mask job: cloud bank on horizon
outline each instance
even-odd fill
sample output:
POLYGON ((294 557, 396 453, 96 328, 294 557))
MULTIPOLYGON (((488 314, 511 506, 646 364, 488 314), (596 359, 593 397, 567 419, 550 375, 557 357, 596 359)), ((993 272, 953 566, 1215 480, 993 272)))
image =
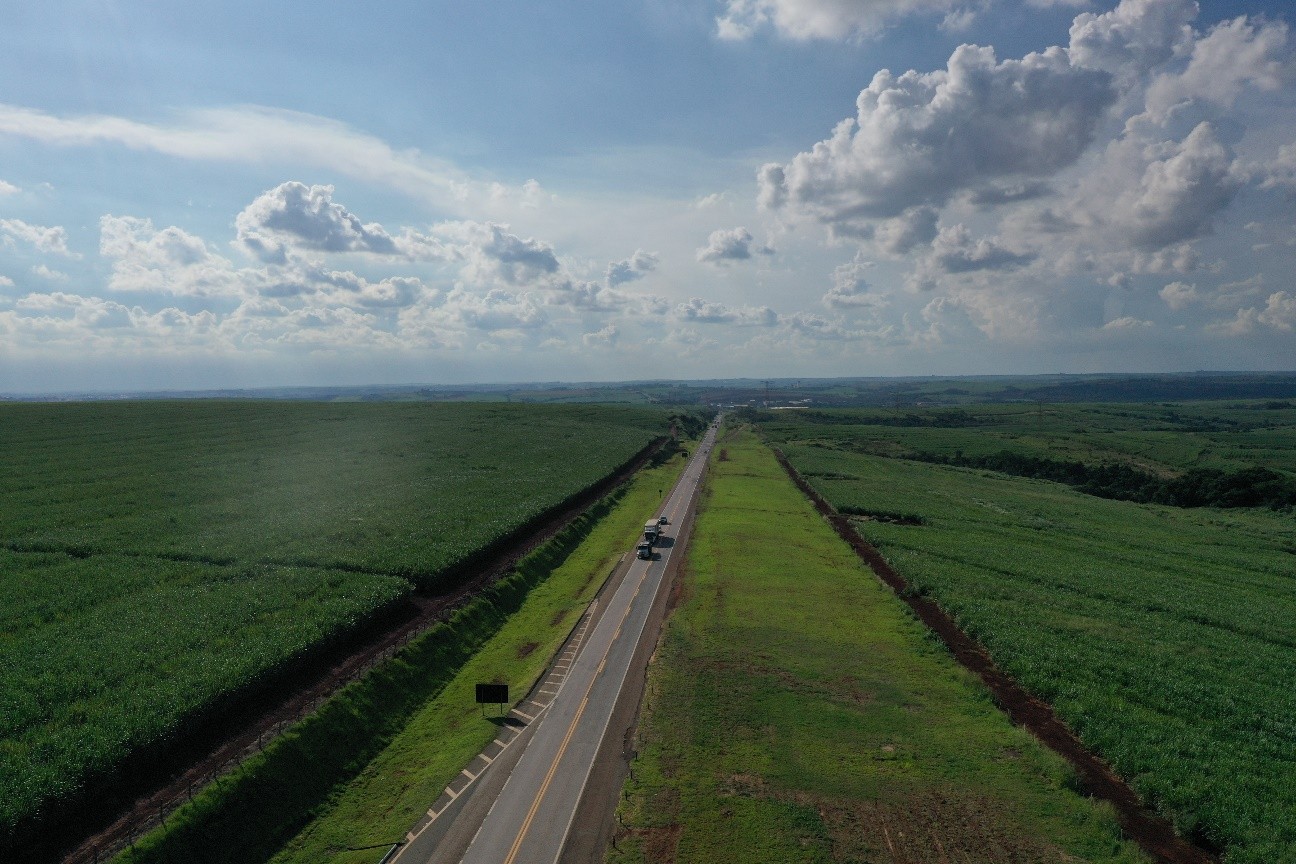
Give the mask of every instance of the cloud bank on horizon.
MULTIPOLYGON (((1282 4, 1231 4, 1217 12, 1186 0, 999 0, 973 4, 952 0, 722 0, 705 16, 639 19, 656 46, 721 67, 711 81, 680 76, 678 116, 661 115, 642 133, 614 128, 625 91, 594 92, 586 129, 551 129, 560 101, 514 106, 520 142, 471 159, 437 141, 476 134, 480 115, 513 105, 516 94, 486 86, 454 122, 413 115, 376 132, 367 93, 339 100, 334 117, 301 109, 324 80, 288 97, 212 106, 147 75, 140 86, 180 107, 133 112, 104 93, 93 110, 45 100, 0 105, 0 391, 30 390, 765 375, 947 374, 1062 371, 1296 368, 1296 54, 1282 4), (753 91, 744 77, 761 64, 800 69, 818 92, 853 87, 854 105, 753 91), (909 39, 920 65, 846 73, 909 39), (705 114, 715 122, 690 135, 688 118, 705 114)), ((400 84, 391 100, 416 104, 437 72, 400 84)), ((592 60, 573 64, 561 85, 576 91, 590 83, 592 60)), ((51 24, 31 23, 18 34, 37 43, 66 37, 51 24)), ((649 61, 610 53, 606 61, 632 67, 649 61)), ((633 70, 621 86, 648 87, 633 70)))

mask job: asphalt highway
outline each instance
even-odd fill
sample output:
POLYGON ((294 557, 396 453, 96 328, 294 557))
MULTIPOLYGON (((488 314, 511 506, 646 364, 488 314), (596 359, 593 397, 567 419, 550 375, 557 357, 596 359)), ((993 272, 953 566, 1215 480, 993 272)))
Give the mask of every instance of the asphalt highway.
POLYGON ((573 826, 573 821, 637 649, 644 640, 655 642, 658 633, 646 631, 650 610, 660 591, 672 556, 684 554, 681 546, 674 545, 675 527, 690 510, 714 439, 714 429, 709 429, 660 512, 669 519, 653 560, 637 560, 631 550, 629 567, 611 597, 601 598, 597 616, 589 613, 592 626, 582 633, 579 648, 560 655, 538 696, 519 705, 512 714, 526 726, 502 746, 498 740, 476 775, 465 769, 466 783, 455 801, 420 831, 392 861, 401 864, 550 864, 559 860, 573 826), (544 694, 545 686, 557 687, 556 692, 544 694), (454 824, 435 825, 438 818, 454 824))

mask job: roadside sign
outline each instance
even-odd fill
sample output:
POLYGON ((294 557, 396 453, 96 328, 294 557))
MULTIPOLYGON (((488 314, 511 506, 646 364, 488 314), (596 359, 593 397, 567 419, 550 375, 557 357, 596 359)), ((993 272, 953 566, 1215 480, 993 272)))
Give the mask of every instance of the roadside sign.
POLYGON ((477 683, 476 688, 476 703, 481 704, 496 704, 503 705, 509 701, 507 684, 491 683, 477 683))

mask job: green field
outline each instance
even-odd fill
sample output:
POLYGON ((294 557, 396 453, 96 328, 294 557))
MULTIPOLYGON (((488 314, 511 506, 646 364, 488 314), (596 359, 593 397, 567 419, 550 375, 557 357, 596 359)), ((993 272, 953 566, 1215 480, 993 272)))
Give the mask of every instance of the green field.
MULTIPOLYGON (((1258 508, 1180 508, 1106 500, 1055 483, 871 455, 888 445, 896 452, 954 445, 944 429, 900 425, 817 423, 809 417, 777 421, 767 428, 797 469, 840 511, 861 514, 858 526, 917 591, 929 594, 990 651, 999 665, 1032 692, 1054 705, 1062 719, 1183 832, 1226 852, 1227 862, 1296 862, 1296 678, 1296 525, 1290 512, 1258 508)), ((1091 446, 1096 459, 1135 458, 1168 475, 1206 459, 1234 468, 1256 463, 1284 473, 1293 470, 1291 409, 1195 405, 1174 409, 1199 427, 1199 432, 1158 428, 1145 407, 1103 406, 1112 420, 1106 427, 1094 423, 1095 409, 1085 409, 1086 425, 1050 435, 955 429, 959 448, 1016 446, 1046 453, 1056 444, 1076 454, 1091 446)), ((1043 413, 1078 419, 1079 410, 1044 407, 1043 413)))
POLYGON ((522 561, 516 572, 483 593, 448 622, 431 628, 395 657, 337 695, 320 710, 173 814, 166 824, 116 860, 126 864, 246 864, 330 861, 334 864, 372 864, 384 850, 347 851, 403 836, 422 816, 443 788, 499 732, 494 717, 484 717, 472 696, 475 681, 505 681, 519 697, 541 673, 595 591, 637 537, 645 515, 660 507, 660 489, 669 488, 686 461, 678 453, 670 462, 639 472, 632 481, 588 510, 559 535, 522 561))
POLYGON ((606 577, 638 539, 646 516, 661 510, 660 490, 672 488, 687 459, 678 454, 672 462, 638 474, 611 510, 593 526, 585 540, 532 592, 523 606, 434 699, 430 699, 355 781, 333 796, 327 809, 272 859, 273 864, 310 864, 326 860, 335 864, 372 864, 373 855, 341 852, 356 837, 398 837, 411 827, 459 771, 498 734, 494 721, 483 718, 472 696, 475 681, 506 681, 519 699, 544 672, 558 649, 606 577))
POLYGON ((616 862, 937 862, 1134 862, 1146 859, 1121 838, 1112 812, 1075 794, 1067 765, 1006 719, 977 680, 958 666, 825 523, 764 448, 747 435, 718 442, 690 548, 680 606, 669 620, 650 674, 644 717, 611 861, 616 862))
POLYGON ((953 408, 868 409, 762 412, 759 416, 763 433, 776 443, 783 440, 811 441, 873 455, 954 459, 987 456, 1006 450, 1027 456, 1101 464, 1123 464, 1165 474, 1195 469, 1237 470, 1259 466, 1296 477, 1296 406, 1286 400, 1141 404, 1066 405, 1056 404, 965 405, 953 408))
POLYGON ((669 427, 666 411, 650 409, 470 404, 341 404, 336 403, 168 402, 0 405, 5 448, 0 476, 0 844, 52 802, 75 795, 130 755, 163 749, 224 700, 273 678, 309 650, 342 636, 416 588, 444 588, 454 569, 614 471, 669 427))

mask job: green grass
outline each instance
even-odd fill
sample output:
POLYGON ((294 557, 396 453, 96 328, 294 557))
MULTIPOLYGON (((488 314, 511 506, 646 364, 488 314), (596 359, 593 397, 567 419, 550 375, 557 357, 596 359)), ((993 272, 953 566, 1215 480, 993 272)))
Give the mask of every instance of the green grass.
POLYGON ((320 862, 372 864, 374 851, 346 852, 348 848, 402 838, 464 765, 497 734, 497 725, 482 716, 472 694, 476 681, 505 680, 519 697, 537 679, 613 565, 631 547, 645 516, 660 506, 660 489, 668 488, 685 463, 679 455, 666 464, 645 471, 566 533, 567 538, 524 561, 511 589, 465 609, 447 626, 437 628, 269 747, 265 752, 170 818, 168 830, 153 833, 134 852, 118 857, 121 864, 152 862, 320 862))
POLYGON ((353 630, 417 588, 442 589, 463 576, 463 567, 623 465, 670 425, 667 410, 618 407, 189 401, 67 404, 0 404, 0 428, 5 440, 0 486, 0 854, 35 829, 53 804, 90 791, 130 756, 147 763, 228 700, 274 680, 304 656, 353 630))
POLYGON ((746 435, 718 443, 702 507, 691 542, 681 604, 668 622, 650 680, 639 751, 620 816, 624 825, 608 858, 613 862, 890 861, 1144 861, 1140 853, 1120 839, 1113 814, 1071 792, 1072 775, 1064 763, 1006 720, 980 684, 953 661, 815 512, 763 446, 746 435))
POLYGON ((1296 654, 1295 529, 1291 516, 1264 510, 1183 509, 1117 502, 1087 496, 1056 484, 789 443, 784 448, 792 463, 841 510, 911 512, 923 518, 917 527, 864 520, 857 525, 916 590, 929 594, 990 651, 998 664, 1029 690, 1054 705, 1064 722, 1183 831, 1227 851, 1227 862, 1296 862, 1296 654))

